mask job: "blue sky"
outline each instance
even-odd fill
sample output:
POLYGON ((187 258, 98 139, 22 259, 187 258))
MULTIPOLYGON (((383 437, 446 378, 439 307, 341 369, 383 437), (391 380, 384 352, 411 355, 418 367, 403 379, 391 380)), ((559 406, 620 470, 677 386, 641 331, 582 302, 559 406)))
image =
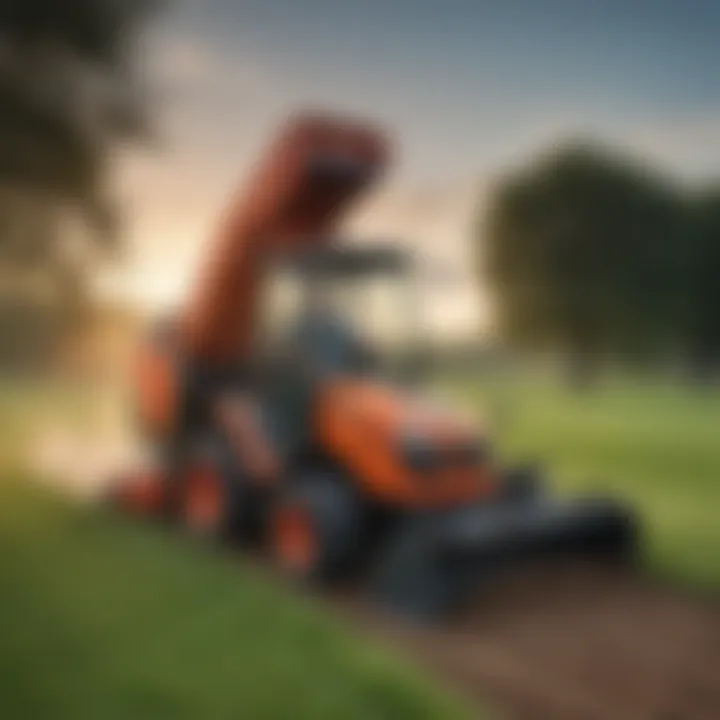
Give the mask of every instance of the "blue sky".
MULTIPOLYGON (((225 0, 178 0, 169 3, 150 34, 144 59, 151 86, 158 90, 159 151, 131 163, 127 172, 129 201, 135 209, 136 267, 139 286, 179 287, 180 270, 168 271, 168 252, 177 267, 190 267, 199 253, 197 236, 207 234, 222 203, 259 152, 274 126, 289 112, 307 106, 327 107, 375 118, 388 127, 400 147, 397 167, 367 215, 411 235, 435 227, 437 244, 456 247, 460 259, 469 241, 462 233, 469 213, 482 201, 482 191, 498 171, 569 135, 595 136, 625 146, 683 177, 705 179, 720 170, 720 0, 225 0)), ((426 231, 425 245, 436 242, 426 231)))
MULTIPOLYGON (((703 117, 717 119, 720 112, 720 2, 709 0, 394 0, 259 0, 255 1, 209 0, 178 6, 171 23, 226 58, 234 57, 266 80, 266 109, 247 107, 249 131, 255 129, 254 117, 269 118, 299 104, 317 103, 381 117, 397 132, 411 157, 410 166, 422 176, 473 171, 473 162, 493 161, 492 145, 509 146, 538 132, 551 132, 551 125, 620 137, 625 123, 634 128, 681 124, 703 117)), ((227 107, 234 107, 241 121, 242 90, 235 92, 231 73, 225 78, 227 107)), ((697 159, 688 151, 687 165, 697 159)))

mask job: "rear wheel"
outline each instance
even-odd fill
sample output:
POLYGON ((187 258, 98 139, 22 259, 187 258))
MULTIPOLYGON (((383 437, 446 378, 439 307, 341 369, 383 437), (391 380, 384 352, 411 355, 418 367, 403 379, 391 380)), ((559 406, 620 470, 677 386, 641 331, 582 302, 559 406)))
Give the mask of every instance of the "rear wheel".
POLYGON ((280 494, 273 509, 269 526, 270 535, 269 542, 274 561, 283 573, 302 583, 324 583, 339 579, 351 571, 359 554, 361 537, 360 516, 358 501, 340 478, 330 475, 320 475, 299 479, 280 494))

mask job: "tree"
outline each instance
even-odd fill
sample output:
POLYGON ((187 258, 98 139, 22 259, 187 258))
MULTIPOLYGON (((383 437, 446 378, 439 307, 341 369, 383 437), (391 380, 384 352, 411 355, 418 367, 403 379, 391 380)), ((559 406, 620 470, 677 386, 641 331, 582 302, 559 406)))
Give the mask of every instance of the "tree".
POLYGON ((566 354, 581 377, 592 370, 599 357, 609 354, 637 355, 647 353, 668 340, 668 329, 675 326, 677 289, 672 280, 684 215, 680 195, 668 181, 634 161, 597 145, 569 144, 499 181, 481 226, 478 241, 483 253, 482 272, 494 299, 498 329, 509 343, 526 348, 560 350, 566 354))
MULTIPOLYGON (((25 311, 39 329, 41 316, 53 318, 44 325, 57 328, 61 318, 68 319, 85 303, 87 272, 96 249, 106 250, 117 245, 116 219, 110 186, 110 153, 118 143, 139 138, 145 128, 143 108, 132 59, 135 39, 153 4, 146 0, 5 0, 0 6, 0 268, 3 276, 0 315, 20 325, 25 311)), ((34 334, 48 338, 52 333, 38 331, 34 334)))
POLYGON ((684 277, 685 291, 683 295, 685 316, 683 323, 686 345, 694 368, 700 375, 705 375, 720 363, 720 186, 707 190, 699 195, 692 204, 690 217, 691 223, 688 233, 688 261, 684 277))

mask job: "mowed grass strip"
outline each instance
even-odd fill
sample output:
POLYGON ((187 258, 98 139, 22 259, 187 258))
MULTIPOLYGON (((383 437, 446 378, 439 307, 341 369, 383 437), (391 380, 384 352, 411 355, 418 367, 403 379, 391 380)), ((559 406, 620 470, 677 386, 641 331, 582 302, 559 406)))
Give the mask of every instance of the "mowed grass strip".
POLYGON ((704 590, 720 591, 720 391, 701 390, 658 382, 617 380, 582 393, 572 392, 559 383, 531 377, 508 377, 496 380, 466 380, 446 383, 458 401, 474 412, 486 415, 504 459, 538 461, 553 485, 563 492, 596 492, 612 494, 630 501, 639 511, 645 530, 645 558, 650 572, 669 581, 704 590))
POLYGON ((0 483, 0 716, 6 718, 45 718, 78 720, 220 718, 389 718, 449 718, 466 716, 460 702, 440 692, 386 649, 356 636, 317 606, 281 589, 235 557, 209 551, 162 530, 139 526, 93 509, 73 506, 17 477, 0 483))

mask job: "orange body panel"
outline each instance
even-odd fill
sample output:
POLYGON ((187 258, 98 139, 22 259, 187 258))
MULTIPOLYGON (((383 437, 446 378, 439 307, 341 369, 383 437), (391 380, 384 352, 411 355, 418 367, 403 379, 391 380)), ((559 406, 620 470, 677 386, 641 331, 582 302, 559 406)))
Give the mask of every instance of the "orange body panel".
POLYGON ((348 204, 371 182, 385 165, 387 152, 384 140, 374 129, 353 123, 320 117, 302 117, 289 123, 255 172, 243 193, 231 206, 218 235, 210 245, 200 277, 183 319, 182 345, 192 357, 220 365, 247 357, 252 348, 256 310, 265 263, 274 255, 326 239, 348 204), (340 179, 339 175, 318 174, 318 164, 321 160, 361 169, 352 182, 340 179))
POLYGON ((452 420, 412 402, 391 389, 361 381, 339 380, 323 389, 318 407, 317 430, 322 447, 352 473, 360 489, 374 500, 395 506, 436 507, 472 502, 493 490, 490 470, 482 467, 450 467, 422 473, 408 467, 401 454, 400 445, 403 434, 411 432, 423 437, 436 449, 473 438, 471 431, 452 420))

